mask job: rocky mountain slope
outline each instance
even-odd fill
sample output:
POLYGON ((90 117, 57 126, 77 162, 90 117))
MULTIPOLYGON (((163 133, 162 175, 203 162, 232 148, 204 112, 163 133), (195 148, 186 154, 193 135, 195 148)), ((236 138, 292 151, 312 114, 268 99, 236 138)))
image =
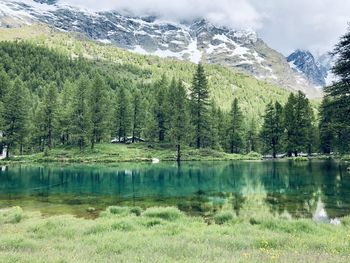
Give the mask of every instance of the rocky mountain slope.
POLYGON ((292 90, 301 90, 311 97, 319 97, 322 92, 301 73, 291 68, 284 56, 271 48, 252 31, 240 31, 215 25, 204 19, 179 23, 163 21, 151 16, 137 17, 121 14, 115 11, 103 12, 95 12, 67 5, 55 0, 0 0, 0 27, 14 27, 41 22, 63 31, 78 32, 85 34, 90 38, 105 43, 109 43, 134 52, 191 61, 195 63, 204 62, 226 66, 252 75, 261 80, 292 90))
POLYGON ((310 52, 306 50, 297 50, 287 57, 287 60, 292 68, 297 72, 304 75, 308 79, 315 85, 320 87, 324 87, 331 84, 335 79, 332 73, 331 74, 331 69, 334 63, 334 58, 328 54, 324 54, 318 57, 316 57, 310 52))

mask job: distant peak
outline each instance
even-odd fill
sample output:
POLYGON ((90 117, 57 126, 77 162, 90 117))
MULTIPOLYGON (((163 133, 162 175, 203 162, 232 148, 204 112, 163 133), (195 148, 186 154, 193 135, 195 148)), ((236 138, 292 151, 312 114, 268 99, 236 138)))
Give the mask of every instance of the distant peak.
POLYGON ((35 2, 42 4, 46 4, 51 5, 56 4, 58 0, 32 0, 35 2))

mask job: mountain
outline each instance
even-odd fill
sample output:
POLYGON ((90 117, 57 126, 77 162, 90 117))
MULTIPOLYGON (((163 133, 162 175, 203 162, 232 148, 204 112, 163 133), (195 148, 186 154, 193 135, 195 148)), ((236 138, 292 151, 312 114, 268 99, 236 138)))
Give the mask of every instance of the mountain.
POLYGON ((324 87, 332 83, 335 78, 331 72, 331 69, 334 63, 334 60, 332 56, 326 53, 316 58, 310 51, 298 49, 288 56, 287 60, 291 67, 297 72, 304 75, 308 80, 315 85, 320 87, 324 87))
POLYGON ((119 13, 115 11, 101 12, 95 12, 77 7, 70 6, 59 1, 41 0, 0 0, 0 27, 14 27, 36 23, 44 23, 65 32, 77 32, 82 33, 92 39, 138 53, 147 55, 151 54, 163 57, 167 57, 190 61, 196 63, 201 61, 211 64, 219 64, 252 75, 261 80, 292 90, 301 90, 311 97, 320 97, 322 92, 302 74, 292 69, 283 55, 272 49, 252 31, 242 31, 215 25, 204 19, 199 19, 179 23, 164 21, 154 16, 138 17, 119 13))

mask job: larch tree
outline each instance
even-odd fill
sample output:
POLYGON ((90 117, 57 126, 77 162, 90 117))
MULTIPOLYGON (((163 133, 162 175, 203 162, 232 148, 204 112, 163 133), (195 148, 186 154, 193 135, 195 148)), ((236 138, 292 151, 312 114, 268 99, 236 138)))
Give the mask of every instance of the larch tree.
POLYGON ((243 128, 243 115, 240 108, 238 104, 238 100, 239 99, 235 98, 232 104, 230 115, 228 128, 228 132, 229 148, 231 153, 239 153, 240 149, 242 146, 243 140, 242 136, 243 128))
POLYGON ((283 134, 284 134, 283 119, 283 108, 279 102, 274 103, 270 102, 267 106, 265 111, 264 122, 261 131, 260 136, 264 145, 264 148, 268 151, 272 151, 273 158, 276 158, 278 150, 281 150, 283 134))
POLYGON ((53 142, 57 131, 58 119, 58 96, 57 89, 52 83, 45 89, 43 100, 40 106, 39 111, 39 117, 38 122, 39 120, 38 126, 41 128, 42 138, 44 141, 44 143, 50 150, 53 146, 53 142))
POLYGON ((204 68, 202 64, 198 64, 197 69, 194 75, 193 81, 190 92, 191 92, 191 115, 192 123, 195 128, 195 132, 194 136, 196 148, 199 148, 208 146, 209 136, 210 136, 209 129, 209 113, 210 97, 207 78, 205 72, 204 68))
POLYGON ((305 94, 300 91, 295 95, 292 92, 289 97, 287 102, 284 108, 284 126, 286 130, 286 148, 288 156, 292 156, 293 153, 297 157, 299 152, 305 151, 307 152, 310 147, 311 142, 312 138, 310 138, 310 131, 312 127, 313 112, 309 101, 306 97, 305 94))
POLYGON ((63 83, 63 88, 58 98, 58 105, 59 109, 58 118, 58 131, 60 139, 61 144, 65 145, 69 143, 71 138, 70 137, 72 130, 72 124, 73 126, 72 117, 72 108, 75 89, 75 88, 74 84, 68 81, 67 81, 63 83))
POLYGON ((104 136, 107 132, 108 116, 109 118, 108 109, 107 86, 100 74, 96 74, 93 81, 90 92, 90 106, 91 128, 91 148, 94 149, 95 144, 101 142, 104 136))
POLYGON ((171 109, 172 109, 170 117, 171 127, 169 133, 172 143, 176 146, 177 156, 176 158, 177 162, 181 162, 181 150, 184 145, 188 145, 192 137, 192 128, 189 110, 189 103, 186 91, 181 81, 176 85, 175 85, 171 91, 171 109))
POLYGON ((11 153, 16 146, 20 146, 22 151, 23 146, 23 142, 26 136, 27 131, 28 111, 29 92, 21 80, 17 78, 14 82, 12 86, 10 86, 4 99, 4 108, 2 113, 3 123, 3 129, 4 143, 7 147, 7 158, 9 158, 11 153))
POLYGON ((134 143, 136 139, 137 138, 141 138, 142 129, 144 125, 145 117, 146 106, 141 93, 139 90, 137 90, 133 92, 132 97, 132 142, 134 143))
POLYGON ((132 115, 132 107, 128 91, 123 87, 121 87, 118 91, 117 93, 116 104, 117 105, 115 113, 116 131, 116 135, 119 141, 121 142, 125 142, 127 136, 131 129, 132 115))
MULTIPOLYGON (((348 31, 340 40, 333 52, 336 59, 335 65, 332 70, 333 72, 338 78, 333 84, 325 88, 325 96, 327 107, 333 109, 332 120, 332 126, 334 130, 334 140, 339 152, 343 153, 345 152, 349 152, 350 148, 350 25, 348 31)), ((324 111, 324 113, 328 115, 329 110, 324 111)), ((327 116, 322 115, 325 120, 327 116)))
POLYGON ((156 83, 155 86, 155 94, 154 109, 155 117, 158 123, 158 137, 160 142, 166 141, 165 140, 166 134, 168 127, 169 116, 168 111, 168 104, 167 97, 168 87, 168 83, 167 78, 163 75, 161 80, 156 83))
POLYGON ((320 149, 324 154, 330 154, 334 148, 334 138, 333 117, 334 111, 330 102, 329 98, 325 97, 327 98, 324 98, 320 106, 319 117, 320 149))
POLYGON ((87 76, 82 76, 78 81, 77 86, 76 84, 72 105, 72 133, 80 149, 83 150, 86 146, 91 137, 91 120, 89 104, 89 99, 90 81, 87 76))

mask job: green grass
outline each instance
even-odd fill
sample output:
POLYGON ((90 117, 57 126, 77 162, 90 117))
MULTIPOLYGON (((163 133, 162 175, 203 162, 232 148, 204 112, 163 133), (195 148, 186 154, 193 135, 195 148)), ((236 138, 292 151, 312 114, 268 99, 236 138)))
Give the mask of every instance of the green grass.
POLYGON ((102 216, 94 220, 88 220, 67 215, 61 216, 43 217, 38 213, 25 213, 18 208, 8 209, 5 216, 0 212, 2 219, 9 218, 0 222, 0 262, 122 262, 302 262, 350 262, 350 218, 342 218, 342 226, 335 226, 315 223, 310 220, 296 220, 268 217, 262 215, 258 218, 243 217, 233 218, 221 215, 225 222, 220 221, 216 223, 197 217, 188 217, 175 208, 151 208, 145 211, 139 216, 132 213, 132 208, 120 208, 114 207, 119 213, 113 213, 110 208, 105 211, 102 216), (21 212, 21 221, 14 220, 10 214, 15 214, 21 212))
MULTIPOLYGON (((0 163, 23 162, 55 162, 78 163, 109 163, 132 162, 149 162, 156 158, 162 161, 176 161, 176 153, 175 148, 169 145, 157 144, 151 147, 145 143, 140 143, 138 144, 129 145, 111 144, 102 144, 96 145, 96 147, 93 151, 89 147, 82 151, 75 147, 61 147, 53 149, 49 152, 33 154, 33 155, 14 156, 9 160, 2 160, 0 163)), ((184 148, 182 154, 182 161, 205 161, 228 160, 259 160, 262 158, 260 154, 254 153, 250 153, 246 155, 236 154, 229 154, 209 149, 202 149, 184 148)))

